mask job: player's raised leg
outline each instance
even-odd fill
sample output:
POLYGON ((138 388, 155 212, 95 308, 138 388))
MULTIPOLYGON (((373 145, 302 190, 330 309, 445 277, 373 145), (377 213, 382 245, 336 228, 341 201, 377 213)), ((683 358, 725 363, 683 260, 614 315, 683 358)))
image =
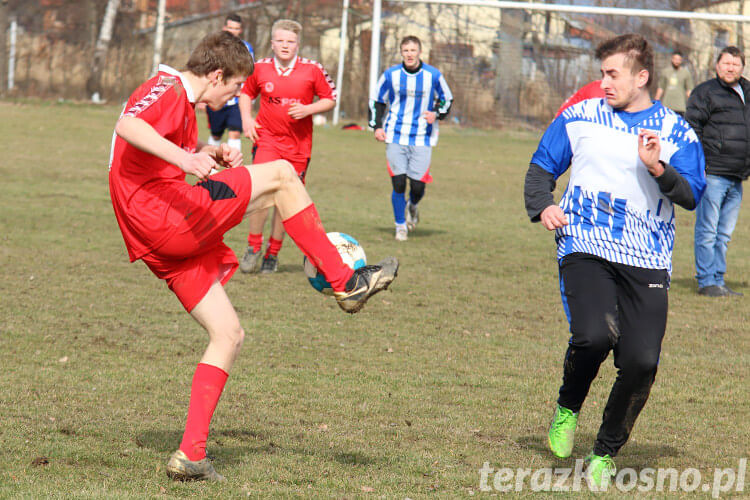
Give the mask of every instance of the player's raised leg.
POLYGON ((307 258, 317 267, 331 285, 338 304, 344 311, 352 313, 358 312, 372 295, 386 289, 397 275, 398 261, 391 256, 376 265, 363 267, 354 271, 343 262, 338 252, 327 236, 315 207, 305 188, 290 163, 283 160, 263 164, 258 164, 247 166, 252 182, 252 197, 247 209, 248 213, 275 205, 282 219, 285 230, 307 258))

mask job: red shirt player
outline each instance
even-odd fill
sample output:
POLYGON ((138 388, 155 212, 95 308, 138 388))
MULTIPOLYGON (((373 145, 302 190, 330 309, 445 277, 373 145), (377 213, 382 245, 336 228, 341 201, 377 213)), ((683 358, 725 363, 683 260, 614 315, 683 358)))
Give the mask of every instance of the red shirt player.
MULTIPOLYGON (((337 96, 334 83, 321 65, 314 61, 298 57, 299 38, 303 27, 295 21, 283 19, 275 22, 271 30, 271 46, 275 57, 258 60, 253 73, 244 84, 239 103, 245 135, 254 141, 253 163, 262 163, 273 160, 283 159, 292 163, 303 184, 311 156, 313 128, 312 115, 328 111, 334 107, 337 96), (260 109, 256 118, 251 114, 252 100, 260 95, 260 109), (312 102, 317 95, 319 101, 312 102)), ((244 272, 272 273, 278 268, 278 254, 282 245, 284 231, 278 211, 274 212, 271 232, 266 253, 261 264, 260 253, 263 242, 263 231, 268 211, 263 211, 249 216, 250 227, 247 250, 240 264, 240 269, 244 272)))
POLYGON ((275 205, 283 218, 283 226, 303 252, 320 270, 331 284, 338 303, 346 312, 357 312, 372 295, 386 288, 396 276, 398 262, 391 257, 377 265, 351 270, 328 239, 310 197, 289 163, 285 161, 270 162, 257 169, 242 166, 242 153, 225 145, 206 145, 198 140, 194 106, 202 102, 218 110, 239 93, 241 84, 253 71, 252 58, 240 39, 224 31, 209 35, 199 43, 182 72, 163 65, 157 75, 140 86, 131 96, 115 128, 109 178, 112 203, 131 261, 141 259, 157 277, 164 280, 185 308, 209 334, 209 343, 194 373, 187 419, 182 442, 167 464, 166 472, 173 479, 223 480, 204 453, 210 421, 244 337, 237 315, 222 286, 230 279, 238 264, 236 257, 223 241, 224 233, 239 223, 247 213, 275 205), (218 165, 231 167, 209 177, 209 171, 218 165), (197 177, 199 182, 193 186, 185 181, 188 173, 197 177))

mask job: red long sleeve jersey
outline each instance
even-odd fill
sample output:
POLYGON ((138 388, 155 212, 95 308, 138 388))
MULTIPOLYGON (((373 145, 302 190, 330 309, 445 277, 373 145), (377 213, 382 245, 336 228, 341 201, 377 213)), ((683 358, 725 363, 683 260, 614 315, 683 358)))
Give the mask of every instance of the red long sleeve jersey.
POLYGON ((273 58, 265 58, 256 62, 254 73, 245 82, 242 91, 253 99, 260 96, 261 102, 256 121, 258 125, 258 146, 274 147, 283 158, 295 161, 302 161, 310 157, 312 146, 312 115, 297 121, 288 114, 290 106, 294 103, 311 104, 315 96, 319 98, 336 100, 337 96, 335 85, 323 67, 319 63, 298 56, 289 68, 277 68, 273 58))

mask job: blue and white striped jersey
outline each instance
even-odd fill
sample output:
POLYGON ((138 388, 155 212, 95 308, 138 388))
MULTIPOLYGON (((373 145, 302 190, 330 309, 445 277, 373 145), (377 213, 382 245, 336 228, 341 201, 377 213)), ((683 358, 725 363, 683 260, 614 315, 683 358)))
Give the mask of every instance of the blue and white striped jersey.
POLYGON ((694 131, 681 117, 657 101, 648 109, 633 113, 615 110, 602 98, 585 100, 566 109, 547 129, 531 161, 559 178, 570 166, 571 171, 568 186, 559 204, 568 218, 569 224, 556 231, 558 259, 575 252, 592 254, 609 261, 649 269, 665 269, 671 273, 675 226, 675 206, 662 193, 638 155, 638 133, 641 128, 657 131, 661 147, 660 160, 673 166, 689 183, 697 204, 705 188, 705 162, 702 147, 694 131))
POLYGON ((428 124, 423 115, 425 111, 434 111, 440 114, 446 114, 454 98, 446 81, 438 69, 422 62, 421 68, 414 73, 407 72, 402 65, 396 65, 386 70, 379 79, 376 88, 376 94, 370 99, 371 116, 375 115, 374 102, 388 104, 389 109, 383 127, 386 134, 386 143, 393 143, 402 145, 435 146, 438 141, 438 123, 428 124))

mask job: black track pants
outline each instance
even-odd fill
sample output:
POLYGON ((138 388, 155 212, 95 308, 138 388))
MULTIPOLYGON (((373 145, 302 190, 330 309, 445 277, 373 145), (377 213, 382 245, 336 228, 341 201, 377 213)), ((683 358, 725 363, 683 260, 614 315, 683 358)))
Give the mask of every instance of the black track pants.
POLYGON ((618 373, 609 397, 594 447, 595 454, 615 456, 627 440, 637 417, 647 401, 656 374, 662 342, 666 327, 668 303, 668 274, 666 270, 654 270, 613 263, 589 254, 575 253, 565 257, 560 264, 560 278, 563 303, 570 322, 571 337, 564 362, 563 383, 560 389, 558 403, 575 412, 579 411, 601 364, 612 348, 618 373))

